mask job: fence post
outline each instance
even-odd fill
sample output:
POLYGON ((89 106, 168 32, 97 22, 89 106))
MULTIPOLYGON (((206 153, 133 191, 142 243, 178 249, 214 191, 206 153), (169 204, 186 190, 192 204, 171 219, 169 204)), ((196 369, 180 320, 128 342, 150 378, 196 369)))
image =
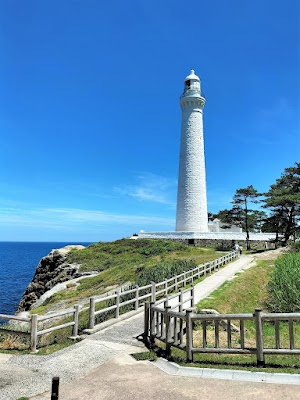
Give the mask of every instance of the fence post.
POLYGON ((139 286, 136 285, 136 295, 135 306, 135 310, 138 310, 139 306, 139 286))
POLYGON ((165 317, 166 335, 166 354, 168 358, 171 354, 171 326, 170 321, 171 317, 169 315, 169 311, 171 310, 171 306, 168 303, 168 299, 165 303, 165 317))
POLYGON ((151 301, 154 302, 156 301, 156 283, 152 281, 151 284, 152 284, 151 291, 151 301))
POLYGON ((182 288, 180 288, 179 291, 179 312, 183 312, 183 297, 182 288))
POLYGON ((90 297, 89 317, 89 329, 93 329, 95 325, 95 297, 90 297))
POLYGON ((185 288, 186 285, 186 271, 183 272, 184 276, 184 281, 183 284, 185 288))
POLYGON ((51 400, 58 400, 59 398, 59 377, 53 377, 52 380, 51 396, 51 400))
POLYGON ((149 309, 150 319, 150 348, 153 343, 154 345, 155 327, 155 321, 153 307, 155 304, 156 303, 151 301, 149 306, 150 310, 149 309))
POLYGON ((119 318, 120 301, 120 291, 118 290, 115 291, 116 297, 116 318, 119 318))
POLYGON ((187 362, 191 362, 193 361, 192 342, 192 338, 193 334, 192 329, 192 324, 191 315, 192 311, 191 309, 187 309, 186 312, 186 356, 187 362))
POLYGON ((264 349, 263 333, 262 328, 262 319, 261 317, 262 313, 262 309, 258 308, 256 308, 254 316, 255 316, 256 334, 256 339, 257 359, 257 365, 262 366, 266 365, 265 364, 263 349, 264 349))
POLYGON ((169 295, 168 294, 168 282, 166 278, 165 285, 165 296, 169 295))
POLYGON ((36 314, 32 314, 31 319, 31 350, 32 352, 36 352, 37 350, 37 325, 38 315, 36 314))
POLYGON ((169 306, 169 298, 170 297, 166 296, 164 302, 164 309, 167 309, 165 308, 169 306))
POLYGON ((192 284, 191 289, 191 307, 194 307, 195 306, 194 295, 194 287, 192 284))
POLYGON ((72 335, 74 338, 78 337, 78 329, 79 323, 78 325, 79 313, 79 306, 78 304, 74 306, 74 323, 72 335))
POLYGON ((150 309, 150 305, 149 302, 145 302, 144 305, 144 340, 147 344, 148 340, 149 334, 149 320, 150 312, 149 314, 150 309))
POLYGON ((178 281, 177 274, 174 279, 175 283, 174 281, 175 284, 174 289, 176 291, 178 291, 178 281))

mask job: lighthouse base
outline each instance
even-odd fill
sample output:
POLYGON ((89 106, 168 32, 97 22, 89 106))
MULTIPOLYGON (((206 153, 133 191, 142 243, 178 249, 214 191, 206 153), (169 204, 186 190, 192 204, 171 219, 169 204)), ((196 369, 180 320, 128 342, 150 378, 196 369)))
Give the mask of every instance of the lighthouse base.
MULTIPOLYGON (((170 240, 191 245, 202 247, 214 247, 223 250, 232 248, 233 244, 237 242, 245 248, 246 248, 246 232, 145 232, 141 231, 137 236, 131 237, 134 239, 159 239, 170 240)), ((275 247, 274 242, 276 235, 275 233, 250 233, 250 240, 251 248, 270 248, 275 247)))
MULTIPOLYGON (((152 239, 175 239, 186 240, 190 239, 209 240, 233 240, 237 241, 242 240, 246 240, 246 232, 140 232, 137 237, 141 239, 143 238, 152 239)), ((257 241, 267 241, 274 240, 277 234, 273 233, 254 233, 250 232, 250 241, 254 240, 257 241)))

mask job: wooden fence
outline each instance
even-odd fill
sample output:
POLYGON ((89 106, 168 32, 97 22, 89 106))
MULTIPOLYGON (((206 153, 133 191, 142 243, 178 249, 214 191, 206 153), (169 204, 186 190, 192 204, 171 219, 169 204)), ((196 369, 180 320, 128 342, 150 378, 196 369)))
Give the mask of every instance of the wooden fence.
POLYGON ((28 337, 30 337, 30 348, 32 352, 36 352, 37 349, 38 337, 48 333, 72 326, 73 326, 72 334, 71 338, 78 338, 78 327, 79 305, 75 305, 73 309, 64 310, 54 313, 48 314, 44 316, 40 316, 36 314, 32 314, 30 318, 21 317, 2 314, 0 314, 0 318, 10 320, 16 320, 20 322, 28 324, 28 331, 23 331, 15 329, 10 324, 9 329, 1 328, 0 332, 7 334, 13 334, 28 337), (53 319, 60 319, 65 317, 69 315, 73 315, 73 321, 58 325, 45 329, 39 330, 39 323, 53 319))
POLYGON ((262 309, 255 309, 254 314, 195 314, 191 308, 183 310, 180 300, 179 301, 178 311, 174 311, 175 305, 173 307, 166 302, 163 308, 157 303, 151 302, 145 305, 144 339, 148 344, 152 345, 156 339, 166 344, 166 350, 168 354, 173 346, 186 352, 186 359, 188 362, 193 361, 194 354, 201 353, 240 354, 255 354, 256 356, 258 365, 265 365, 265 354, 286 355, 300 355, 300 341, 297 346, 295 343, 294 324, 300 322, 300 313, 262 313, 262 309), (274 327, 274 342, 275 346, 268 347, 264 345, 264 334, 263 325, 267 322, 271 322, 274 327), (245 321, 252 321, 255 328, 255 346, 249 346, 245 344, 245 321), (280 339, 280 321, 288 321, 288 346, 281 346, 280 339), (199 335, 199 331, 202 343, 195 347, 195 334, 199 335), (208 326, 211 326, 209 339, 208 337, 208 326), (234 333, 235 339, 233 344, 232 337, 234 333), (220 327, 226 325, 225 331, 220 327), (233 320, 237 326, 232 324, 233 320), (224 332, 226 336, 224 339, 224 332))
MULTIPOLYGON (((89 316, 89 321, 85 331, 89 334, 89 330, 94 329, 97 324, 97 317, 101 315, 106 316, 109 318, 113 317, 118 318, 122 312, 126 311, 125 307, 131 306, 133 309, 137 310, 147 301, 155 302, 161 298, 168 297, 170 293, 176 292, 189 285, 193 285, 194 280, 213 272, 238 257, 237 251, 233 251, 215 260, 199 265, 192 269, 158 283, 152 282, 151 284, 140 287, 137 286, 131 289, 123 291, 118 288, 114 294, 97 297, 94 296, 90 298, 88 307, 81 307, 75 304, 74 308, 40 316, 33 314, 29 318, 23 317, 0 314, 0 318, 28 323, 29 328, 26 332, 18 330, 8 329, 0 329, 0 332, 9 334, 12 333, 25 336, 30 337, 30 348, 34 353, 37 347, 38 337, 51 332, 71 326, 73 326, 73 330, 72 337, 78 337, 78 318, 80 312, 88 310, 89 316), (73 315, 73 321, 41 330, 38 329, 39 322, 45 322, 54 319, 66 317, 68 315, 73 315), (114 315, 110 313, 112 310, 114 315)), ((182 296, 182 292, 177 295, 182 296)))
POLYGON ((147 286, 137 287, 124 291, 116 290, 116 292, 109 296, 104 296, 100 298, 92 297, 90 298, 89 311, 89 329, 93 329, 95 326, 95 317, 110 311, 115 310, 115 317, 118 318, 120 314, 121 308, 133 304, 136 310, 148 300, 155 302, 158 298, 163 296, 167 297, 169 293, 176 292, 181 288, 194 283, 195 280, 212 272, 219 269, 222 266, 238 257, 238 253, 234 251, 214 260, 200 265, 199 265, 192 269, 158 283, 153 282, 147 286), (111 301, 112 305, 101 308, 100 304, 108 301, 111 301), (100 309, 96 311, 97 305, 100 309))

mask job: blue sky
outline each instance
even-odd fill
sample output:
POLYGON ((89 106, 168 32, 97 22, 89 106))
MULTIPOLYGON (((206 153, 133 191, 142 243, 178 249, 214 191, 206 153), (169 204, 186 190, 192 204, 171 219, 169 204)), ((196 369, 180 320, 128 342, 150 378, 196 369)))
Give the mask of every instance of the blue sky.
POLYGON ((104 2, 100 1, 34 0, 11 2, 0 0, 0 88, 0 240, 59 241, 88 241, 111 240, 127 236, 142 229, 146 231, 174 230, 181 116, 179 101, 185 78, 193 67, 200 77, 207 100, 204 112, 204 123, 208 200, 208 208, 212 213, 228 207, 236 189, 252 184, 258 191, 266 191, 287 167, 300 160, 299 97, 300 84, 299 73, 300 10, 298 0, 270 0, 154 1, 134 0, 104 2))

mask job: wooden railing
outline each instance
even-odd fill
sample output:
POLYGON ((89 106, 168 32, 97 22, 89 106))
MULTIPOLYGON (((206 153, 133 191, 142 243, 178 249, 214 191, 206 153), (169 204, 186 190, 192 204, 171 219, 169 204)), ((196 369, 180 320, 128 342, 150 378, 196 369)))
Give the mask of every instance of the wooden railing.
POLYGON ((16 320, 20 322, 28 324, 28 330, 24 331, 15 329, 13 329, 13 325, 10 325, 8 329, 2 328, 1 327, 0 332, 7 334, 14 334, 16 335, 30 337, 30 348, 32 352, 36 352, 37 349, 38 337, 48 333, 72 326, 73 326, 72 334, 72 338, 78 338, 78 324, 79 306, 75 305, 73 309, 64 310, 54 313, 48 314, 44 316, 40 316, 36 314, 32 314, 30 318, 29 318, 0 314, 0 318, 10 320, 16 320), (73 321, 58 325, 45 329, 39 330, 39 323, 50 320, 55 318, 60 319, 71 314, 73 317, 73 321))
POLYGON ((167 354, 171 352, 171 347, 176 347, 186 352, 186 359, 188 362, 193 361, 193 355, 199 353, 240 354, 255 354, 256 356, 258 365, 265 365, 265 354, 296 355, 300 355, 300 342, 296 346, 294 331, 294 324, 300 322, 300 313, 262 313, 262 309, 256 309, 254 314, 195 314, 191 308, 183 310, 181 306, 178 311, 174 311, 173 308, 167 302, 162 309, 157 303, 151 302, 145 305, 145 311, 144 336, 145 342, 151 345, 156 339, 165 343, 167 354), (275 347, 268 347, 264 345, 264 339, 263 324, 270 321, 274 327, 274 339, 275 347), (245 343, 245 321, 253 321, 255 329, 255 346, 247 346, 245 343), (283 347, 280 343, 280 321, 288 321, 288 338, 289 345, 283 347), (194 333, 200 329, 195 330, 196 325, 201 326, 202 334, 202 345, 194 346, 194 333), (220 338, 220 329, 221 323, 226 326, 226 339, 222 338, 222 344, 220 338), (209 324, 214 325, 210 330, 210 339, 208 341, 207 330, 209 324), (235 338, 234 345, 232 339, 234 329, 235 338), (234 321, 238 328, 231 323, 234 321))
POLYGON ((126 306, 133 305, 133 309, 137 310, 147 301, 155 302, 161 298, 166 298, 172 293, 179 291, 178 298, 183 295, 182 289, 189 285, 193 285, 194 280, 213 272, 222 266, 238 257, 237 252, 233 251, 215 260, 199 265, 192 269, 158 283, 152 282, 151 284, 139 287, 139 286, 126 290, 117 289, 114 294, 97 297, 94 296, 89 299, 89 303, 87 307, 81 307, 75 304, 74 308, 40 316, 33 314, 29 318, 0 314, 0 317, 8 320, 15 320, 28 323, 28 328, 26 332, 17 330, 11 330, 11 326, 7 329, 0 329, 0 332, 13 333, 30 337, 30 348, 35 353, 38 343, 38 337, 51 332, 68 327, 73 326, 72 337, 78 337, 78 322, 79 312, 88 310, 89 316, 89 322, 85 332, 90 333, 95 328, 98 316, 110 313, 108 317, 112 317, 118 318, 126 306), (40 330, 38 329, 39 323, 48 321, 52 319, 64 318, 68 315, 73 315, 73 320, 70 322, 40 330), (113 311, 114 316, 109 312, 113 311), (112 304, 107 305, 108 301, 112 304))
POLYGON ((114 294, 100 298, 92 297, 90 298, 89 311, 89 329, 93 329, 95 325, 96 316, 103 314, 109 311, 115 310, 115 318, 119 317, 121 308, 130 304, 134 304, 135 311, 148 300, 155 302, 159 297, 166 296, 170 293, 178 291, 181 288, 194 283, 195 280, 212 272, 219 269, 222 266, 238 257, 238 253, 234 251, 214 260, 200 265, 199 265, 192 269, 158 283, 152 282, 151 284, 144 286, 136 286, 135 288, 124 291, 117 290, 114 294), (99 307, 100 303, 104 303, 110 300, 113 304, 107 307, 99 307), (96 312, 97 304, 100 309, 96 312))

